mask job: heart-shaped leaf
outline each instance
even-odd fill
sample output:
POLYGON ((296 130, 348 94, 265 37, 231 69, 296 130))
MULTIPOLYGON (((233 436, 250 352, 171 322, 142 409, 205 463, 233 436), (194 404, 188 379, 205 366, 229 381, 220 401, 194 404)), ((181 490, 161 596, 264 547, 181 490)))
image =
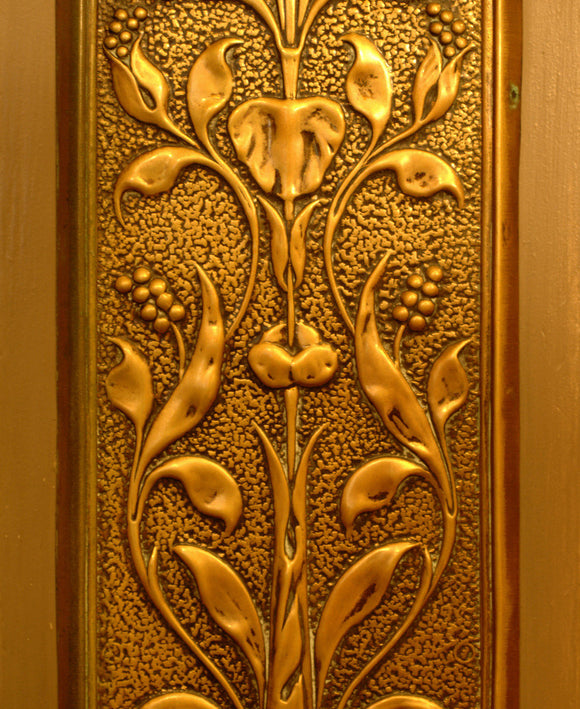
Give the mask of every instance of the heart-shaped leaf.
POLYGON ((439 119, 445 114, 454 102, 458 93, 460 83, 463 61, 467 53, 473 50, 473 46, 468 46, 455 56, 445 67, 441 73, 437 85, 437 97, 431 109, 425 119, 425 122, 431 122, 439 119))
POLYGON ((245 584, 231 566, 212 553, 198 547, 187 545, 179 545, 173 549, 186 565, 194 577, 198 587, 201 600, 215 622, 234 639, 248 659, 257 679, 259 696, 262 696, 264 685, 265 653, 263 630, 255 607, 245 584))
POLYGON ((225 533, 230 534, 238 523, 242 510, 242 499, 238 484, 227 470, 213 461, 204 458, 191 456, 185 456, 171 459, 153 470, 147 477, 140 498, 142 506, 156 483, 165 478, 175 479, 182 483, 193 506, 201 513, 221 519, 225 525, 225 533))
POLYGON ((389 432, 401 443, 425 462, 434 475, 445 494, 447 500, 451 500, 450 488, 445 467, 438 444, 426 414, 405 377, 382 346, 377 329, 374 302, 375 291, 388 263, 389 253, 379 263, 370 276, 363 290, 355 323, 355 349, 359 380, 365 393, 376 409, 389 432))
POLYGON ((200 140, 207 146, 209 141, 208 134, 208 127, 210 120, 224 108, 232 93, 233 85, 233 76, 225 58, 226 51, 236 44, 241 44, 241 40, 233 38, 224 38, 213 43, 203 51, 195 62, 189 74, 187 85, 187 102, 190 116, 195 130, 200 140))
POLYGON ((441 74, 442 66, 441 52, 435 41, 431 40, 431 46, 419 67, 416 74, 412 95, 414 110, 415 121, 420 122, 423 117, 426 98, 429 92, 436 84, 441 74))
POLYGON ((378 510, 390 504, 401 484, 411 476, 418 476, 428 480, 431 476, 430 472, 416 463, 403 458, 391 457, 382 457, 363 464, 351 475, 344 489, 341 502, 341 518, 346 530, 347 537, 351 535, 354 522, 360 514, 378 510))
POLYGON ((366 709, 442 709, 442 705, 434 702, 425 698, 411 695, 393 695, 375 702, 366 709))
POLYGON ((391 114, 392 96, 392 83, 389 70, 384 58, 375 45, 367 38, 358 34, 346 34, 342 39, 354 47, 356 54, 355 61, 346 79, 346 91, 348 99, 355 110, 365 116, 370 123, 373 131, 373 143, 375 143, 387 124, 391 114))
POLYGON ((151 699, 141 706, 141 709, 219 709, 218 705, 198 695, 187 692, 170 692, 151 699))
POLYGON ((147 196, 166 191, 172 188, 181 170, 193 164, 207 165, 209 162, 206 156, 198 151, 188 148, 176 146, 166 146, 141 155, 128 165, 120 174, 115 185, 114 196, 115 213, 120 222, 124 225, 122 213, 122 198, 125 192, 133 190, 147 196))
POLYGON ((113 405, 124 413, 134 424, 138 432, 142 432, 144 426, 151 412, 154 399, 152 377, 147 361, 138 349, 129 341, 122 338, 112 337, 111 341, 120 348, 123 354, 123 360, 111 370, 106 380, 106 388, 109 399, 113 405))
POLYGON ((469 386, 467 377, 463 367, 459 361, 458 355, 470 341, 469 339, 449 345, 437 359, 433 365, 428 382, 428 401, 432 419, 439 438, 443 442, 446 421, 466 402, 469 386))
POLYGON ((378 607, 388 589, 394 572, 401 558, 419 544, 408 542, 399 542, 386 545, 368 553, 351 566, 340 578, 330 593, 322 612, 315 639, 315 656, 318 692, 318 706, 321 702, 325 682, 332 657, 341 640, 352 628, 363 620, 378 607))
POLYGON ((148 463, 171 443, 179 438, 196 426, 203 418, 213 403, 219 390, 224 346, 224 331, 219 299, 216 289, 200 266, 196 265, 201 286, 203 306, 200 326, 195 350, 181 380, 174 390, 152 425, 145 441, 141 458, 140 469, 144 470, 148 463))
POLYGON ((343 139, 345 131, 345 119, 340 105, 329 99, 317 98, 293 99, 261 98, 248 101, 235 108, 229 118, 228 127, 238 158, 248 166, 255 180, 266 193, 273 193, 290 203, 298 196, 315 191, 320 185, 323 177, 343 139))
POLYGON ((464 204, 464 191, 460 178, 452 167, 440 157, 425 151, 414 149, 404 149, 389 152, 382 155, 373 160, 361 175, 361 181, 371 174, 381 170, 391 170, 395 171, 400 188, 405 194, 415 197, 426 198, 434 195, 442 191, 448 192, 455 197, 460 207, 464 204))
POLYGON ((259 195, 258 198, 264 209, 269 222, 271 237, 271 255, 274 272, 279 285, 285 291, 287 291, 286 272, 288 261, 288 241, 284 221, 279 213, 272 204, 259 195))
POLYGON ((290 258, 295 277, 295 288, 299 287, 303 280, 304 271, 306 260, 306 237, 310 220, 314 210, 319 204, 321 200, 314 200, 306 205, 297 216, 291 230, 290 243, 290 258))

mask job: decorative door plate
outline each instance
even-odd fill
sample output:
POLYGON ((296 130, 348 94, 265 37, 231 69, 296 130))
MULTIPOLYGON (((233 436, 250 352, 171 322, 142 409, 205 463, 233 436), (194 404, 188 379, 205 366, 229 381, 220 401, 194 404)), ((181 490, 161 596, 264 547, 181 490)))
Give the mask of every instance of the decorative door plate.
POLYGON ((517 709, 517 362, 516 195, 519 86, 519 2, 503 0, 153 0, 134 5, 112 0, 61 1, 57 9, 60 30, 61 260, 59 563, 61 707, 76 709, 517 709))

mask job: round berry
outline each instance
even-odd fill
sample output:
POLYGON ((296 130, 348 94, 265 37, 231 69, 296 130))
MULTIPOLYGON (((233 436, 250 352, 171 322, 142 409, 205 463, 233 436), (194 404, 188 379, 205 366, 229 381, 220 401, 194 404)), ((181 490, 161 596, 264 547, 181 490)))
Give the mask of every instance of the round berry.
POLYGON ((150 281, 149 288, 153 296, 157 297, 166 291, 166 284, 164 280, 160 278, 155 278, 150 281))
POLYGON ((467 45, 467 40, 463 37, 458 37, 455 42, 456 46, 460 49, 464 49, 467 45))
POLYGON ((126 24, 129 30, 137 30, 139 27, 139 22, 140 21, 135 18, 129 18, 126 24))
POLYGON ((165 311, 169 310, 173 303, 174 299, 170 293, 164 292, 158 296, 156 302, 159 308, 165 311))
POLYGON ((419 289, 422 285, 423 284, 423 280, 420 275, 416 274, 412 274, 407 280, 407 285, 411 288, 415 289, 419 289))
POLYGON ((128 12, 123 9, 119 9, 115 12, 115 16, 117 20, 123 21, 127 20, 128 16, 128 12))
POLYGON ((116 290, 120 293, 126 293, 130 291, 133 284, 131 279, 127 276, 121 276, 116 279, 115 286, 116 290))
POLYGON ((437 15, 438 15, 441 10, 441 3, 432 2, 427 5, 427 6, 426 10, 428 15, 429 15, 433 17, 437 15))
POLYGON ((127 47, 125 46, 120 46, 117 50, 117 56, 121 57, 125 57, 128 55, 129 51, 127 47))
POLYGON ((430 32, 434 35, 439 35, 443 30, 443 25, 441 22, 435 21, 437 22, 432 22, 429 27, 430 32))
POLYGON ((426 272, 428 278, 432 281, 437 283, 441 281, 443 277, 443 271, 439 266, 433 265, 428 268, 426 272))
POLYGON ((157 316, 158 312, 156 307, 151 303, 146 303, 142 308, 140 312, 142 319, 146 321, 153 321, 157 316))
POLYGON ((407 308, 403 306, 396 306, 393 310, 393 315, 394 319, 402 323, 407 321, 409 317, 409 312, 407 308))
POLYGON ((156 318, 154 324, 154 328, 158 333, 163 334, 167 332, 170 327, 170 321, 164 316, 160 316, 156 318))
POLYGON ((135 18, 142 20, 146 18, 148 13, 146 9, 145 8, 140 6, 140 7, 135 8, 134 12, 133 13, 135 18))
POLYGON ((450 44, 453 40, 453 35, 451 32, 447 31, 443 31, 440 35, 439 39, 442 44, 446 45, 450 44))
POLYGON ((133 274, 133 279, 135 283, 141 284, 147 282, 151 276, 151 272, 148 268, 144 267, 138 267, 133 274))
POLYGON ((419 332, 424 330, 426 326, 426 322, 425 318, 421 315, 413 315, 409 321, 409 327, 412 331, 419 332))
POLYGON ((124 30, 126 31, 121 32, 119 36, 120 41, 124 43, 128 43, 131 41, 132 37, 132 33, 128 31, 124 30))
POLYGON ((423 315, 428 317, 433 314, 435 307, 434 303, 430 300, 425 299, 420 301, 417 307, 418 311, 423 315))
POLYGON ((105 38, 104 43, 107 48, 112 49, 116 47, 118 43, 118 39, 114 36, 109 35, 105 38))
POLYGON ((452 31, 456 34, 462 34, 466 31, 466 26, 464 22, 460 20, 456 20, 452 25, 451 27, 452 31))
POLYGON ((123 29, 123 25, 119 22, 118 21, 114 21, 110 23, 109 27, 110 31, 116 34, 120 33, 123 29))
POLYGON ((426 282, 422 287, 422 291, 426 296, 431 297, 436 297, 439 292, 439 288, 435 283, 431 282, 426 282))
POLYGON ((183 319, 185 315, 185 310, 182 304, 177 303, 170 307, 169 313, 168 313, 170 320, 174 321, 178 321, 183 319))
POLYGON ((146 301, 150 296, 149 289, 144 286, 137 286, 133 291, 132 296, 133 300, 137 303, 142 303, 146 301))
POLYGON ((418 294, 414 291, 405 291, 401 296, 401 300, 403 304, 409 308, 411 308, 415 306, 418 300, 418 294))
POLYGON ((455 56, 456 52, 456 51, 453 47, 449 46, 446 46, 444 50, 444 56, 449 59, 455 56))
POLYGON ((449 24, 453 21, 454 17, 452 12, 448 10, 446 10, 441 12, 440 16, 441 20, 444 24, 449 24))

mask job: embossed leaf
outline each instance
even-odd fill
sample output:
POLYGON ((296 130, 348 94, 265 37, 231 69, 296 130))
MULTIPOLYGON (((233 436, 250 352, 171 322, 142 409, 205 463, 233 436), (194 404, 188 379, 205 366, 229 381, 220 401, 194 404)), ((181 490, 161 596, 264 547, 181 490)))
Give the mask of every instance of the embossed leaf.
POLYGON ((122 213, 122 198, 125 192, 133 190, 147 196, 166 191, 172 188, 181 170, 193 164, 208 164, 207 157, 195 150, 188 148, 176 146, 166 146, 141 155, 128 165, 120 174, 115 185, 114 196, 115 213, 120 222, 124 225, 122 213))
POLYGON ((198 276, 201 284, 203 307, 201 321, 195 350, 182 378, 152 425, 145 442, 141 458, 141 465, 145 466, 171 443, 179 438, 196 426, 204 417, 216 398, 219 389, 224 345, 224 331, 218 293, 201 267, 197 265, 198 276))
POLYGON ((392 83, 389 70, 384 58, 375 45, 367 38, 358 34, 347 34, 342 39, 354 47, 356 54, 356 59, 346 79, 346 91, 348 99, 352 106, 369 120, 373 130, 373 139, 377 139, 383 131, 391 115, 392 95, 392 83))
POLYGON ((419 545, 409 542, 399 542, 386 545, 368 553, 349 568, 340 578, 330 593, 322 612, 316 635, 315 646, 315 656, 318 688, 320 701, 331 660, 337 647, 344 636, 378 607, 388 589, 394 572, 401 558, 409 551, 419 545))
POLYGON ((227 470, 215 462, 205 458, 190 456, 184 456, 169 460, 152 471, 147 478, 140 498, 145 501, 154 485, 161 479, 170 478, 181 482, 193 506, 201 513, 220 519, 224 522, 226 534, 230 534, 238 523, 242 510, 242 499, 238 484, 227 470))
POLYGON ((463 406, 467 398, 469 385, 465 371, 458 358, 459 353, 471 340, 464 340, 447 347, 434 363, 428 380, 428 402, 433 422, 440 440, 443 441, 445 424, 450 417, 463 406))
POLYGON ((219 709, 218 705, 198 695, 187 692, 170 692, 153 698, 142 705, 141 709, 219 709))
POLYGON ((431 39, 431 46, 419 67, 415 78, 412 96, 414 109, 415 121, 422 121, 426 98, 428 94, 438 81, 441 74, 442 66, 441 52, 437 44, 431 39))
POLYGON ((131 69, 139 85, 146 90, 153 100, 156 111, 166 113, 169 95, 169 86, 162 72, 153 64, 149 60, 144 54, 141 48, 142 34, 134 44, 131 53, 131 69))
POLYGON ((424 461, 436 477, 448 500, 451 498, 447 475, 436 439, 426 414, 405 377, 382 346, 377 329, 374 304, 374 293, 387 265, 388 253, 379 263, 369 278, 363 290, 355 323, 355 349, 359 380, 365 393, 376 409, 389 432, 401 443, 424 461))
POLYGON ((445 114, 454 102, 458 93, 460 83, 463 61, 467 53, 472 51, 473 47, 468 46, 455 56, 445 67, 441 73, 437 85, 437 97, 431 109, 425 119, 426 123, 437 120, 445 114))
POLYGON ((106 386, 107 394, 112 404, 126 415, 134 424, 138 431, 142 431, 145 424, 151 412, 154 400, 152 378, 148 363, 138 349, 130 341, 120 338, 114 337, 110 340, 120 348, 123 354, 123 360, 111 370, 106 380, 106 386))
POLYGON ((409 695, 393 695, 375 702, 366 709, 442 709, 442 705, 422 697, 409 695))
POLYGON ((426 198, 443 191, 448 192, 455 197, 460 207, 464 204, 464 190, 460 178, 452 167, 441 158, 429 152, 415 149, 404 149, 386 153, 373 160, 364 173, 365 177, 380 170, 393 170, 396 174, 399 186, 404 193, 413 197, 426 198))
POLYGON ((122 62, 110 53, 108 53, 112 74, 113 86, 119 101, 124 110, 132 117, 140 121, 148 123, 154 123, 157 116, 157 112, 146 104, 138 84, 132 72, 126 64, 122 62))
POLYGON ((271 255, 274 272, 277 282, 284 291, 287 291, 286 271, 288 263, 288 243, 285 225, 281 216, 272 204, 260 196, 257 196, 264 209, 269 222, 271 237, 271 255))
POLYGON ((306 237, 310 220, 314 210, 319 204, 320 200, 314 200, 305 206, 296 218, 291 230, 290 245, 290 258, 295 277, 295 287, 298 288, 301 284, 303 280, 304 271, 306 260, 306 237))
POLYGON ((377 510, 389 505, 402 483, 411 476, 418 476, 428 479, 430 475, 429 471, 411 461, 396 457, 382 457, 363 464, 351 475, 344 488, 341 503, 341 517, 346 530, 347 537, 351 535, 354 522, 360 514, 377 510))
POLYGON ((187 102, 190 116, 195 130, 199 138, 207 145, 208 141, 208 125, 211 119, 219 113, 225 106, 231 95, 233 87, 233 76, 225 58, 226 51, 236 44, 241 44, 241 40, 232 38, 224 38, 213 43, 203 51, 195 62, 189 74, 187 85, 187 102))
POLYGON ((235 108, 229 119, 229 131, 239 159, 248 166, 255 180, 266 193, 273 193, 291 203, 296 197, 315 191, 320 186, 322 179, 343 139, 345 131, 345 120, 340 104, 325 98, 285 99, 263 98, 248 101, 235 108))
POLYGON ((264 684, 265 648, 262 627, 256 609, 245 584, 240 577, 228 564, 212 553, 198 547, 187 545, 174 546, 174 550, 190 570, 196 581, 201 599, 212 618, 222 629, 232 637, 246 655, 256 676, 261 697, 264 684))
POLYGON ((140 44, 141 36, 135 43, 131 52, 131 69, 111 53, 107 53, 110 62, 114 89, 121 105, 128 114, 137 120, 158 125, 165 128, 170 121, 167 114, 167 105, 169 94, 169 88, 164 76, 143 54, 140 44), (145 99, 146 95, 152 103, 151 107, 145 99), (143 93, 142 89, 148 93, 143 93))
POLYGON ((293 359, 291 354, 281 346, 270 342, 260 342, 253 346, 250 351, 248 357, 249 364, 256 375, 264 385, 270 388, 287 388, 293 384, 292 371, 292 365, 293 359))

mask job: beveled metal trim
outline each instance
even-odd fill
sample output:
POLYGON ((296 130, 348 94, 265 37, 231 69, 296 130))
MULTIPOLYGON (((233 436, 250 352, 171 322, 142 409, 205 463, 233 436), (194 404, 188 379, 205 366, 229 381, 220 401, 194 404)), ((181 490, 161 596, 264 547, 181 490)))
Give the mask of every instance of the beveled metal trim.
POLYGON ((57 260, 58 393, 57 566, 57 638, 59 707, 73 709, 88 709, 95 706, 95 604, 94 597, 95 561, 96 399, 94 234, 95 196, 95 61, 96 7, 94 0, 56 0, 57 44, 58 177, 57 260))

